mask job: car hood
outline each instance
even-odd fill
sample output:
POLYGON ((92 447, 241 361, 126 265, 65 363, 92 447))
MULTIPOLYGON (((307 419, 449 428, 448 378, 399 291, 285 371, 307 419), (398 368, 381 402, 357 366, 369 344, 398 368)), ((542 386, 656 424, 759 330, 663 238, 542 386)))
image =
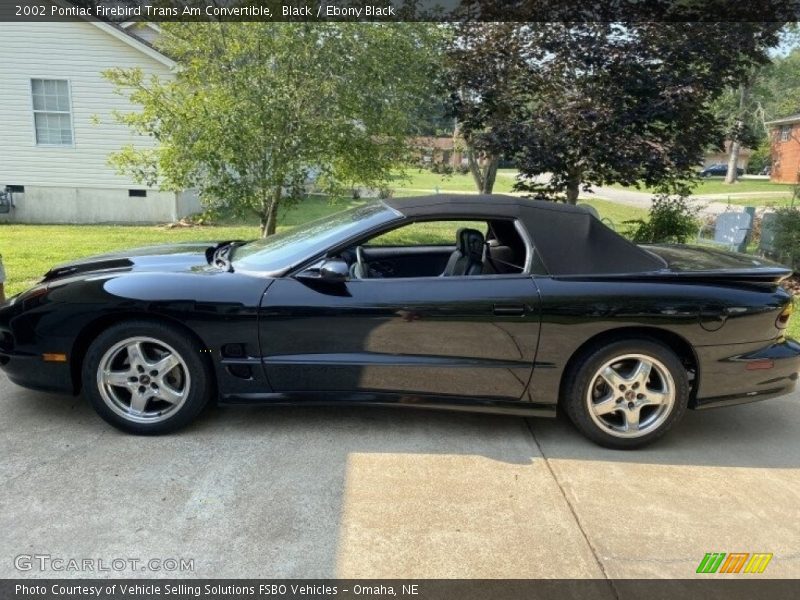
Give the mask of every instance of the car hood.
POLYGON ((143 247, 89 257, 56 266, 45 274, 43 281, 84 274, 121 270, 126 271, 183 271, 202 266, 207 266, 216 248, 230 242, 193 242, 143 247))

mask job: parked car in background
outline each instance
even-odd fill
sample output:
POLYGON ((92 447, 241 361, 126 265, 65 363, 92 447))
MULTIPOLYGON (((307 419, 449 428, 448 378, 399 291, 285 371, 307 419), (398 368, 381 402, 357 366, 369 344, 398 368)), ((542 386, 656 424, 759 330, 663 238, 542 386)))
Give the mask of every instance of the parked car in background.
MULTIPOLYGON (((727 164, 718 163, 716 164, 712 164, 700 171, 700 177, 721 176, 725 176, 727 173, 727 164)), ((737 168, 737 176, 742 176, 744 173, 744 169, 740 168, 737 168)))
POLYGON ((771 175, 771 166, 767 165, 760 170, 759 175, 764 175, 768 176, 771 175))

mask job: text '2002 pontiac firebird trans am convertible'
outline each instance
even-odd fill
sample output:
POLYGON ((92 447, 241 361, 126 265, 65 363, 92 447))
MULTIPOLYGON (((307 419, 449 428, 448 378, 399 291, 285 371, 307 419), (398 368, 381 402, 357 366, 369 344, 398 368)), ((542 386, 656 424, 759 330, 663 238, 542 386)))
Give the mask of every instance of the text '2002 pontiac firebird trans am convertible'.
POLYGON ((502 196, 451 195, 375 201, 261 240, 157 246, 85 259, 51 269, 38 285, 0 305, 0 366, 14 383, 33 388, 85 394, 102 417, 117 428, 138 434, 165 433, 189 423, 208 402, 294 404, 351 403, 481 411, 526 416, 554 416, 560 408, 589 439, 612 448, 636 448, 663 436, 687 410, 732 405, 784 394, 794 389, 800 367, 800 344, 784 336, 792 307, 791 296, 778 285, 791 271, 773 262, 705 247, 632 244, 581 208, 502 196), (453 227, 449 243, 398 245, 398 229, 431 225, 453 227))

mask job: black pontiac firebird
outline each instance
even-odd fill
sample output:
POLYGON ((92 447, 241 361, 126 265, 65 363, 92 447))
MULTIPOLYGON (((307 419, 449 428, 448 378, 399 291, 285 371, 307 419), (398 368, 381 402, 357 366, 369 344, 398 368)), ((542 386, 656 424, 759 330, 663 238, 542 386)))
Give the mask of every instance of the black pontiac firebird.
POLYGON ((634 245, 579 208, 501 196, 438 196, 373 202, 259 241, 160 246, 86 259, 51 269, 38 285, 0 305, 0 365, 14 383, 34 388, 86 394, 103 419, 124 430, 143 434, 168 432, 189 423, 213 398, 227 403, 364 403, 493 412, 527 416, 553 416, 560 406, 583 434, 599 444, 616 448, 638 447, 665 434, 689 408, 727 406, 784 394, 794 389, 800 368, 800 344, 784 336, 791 309, 791 298, 778 284, 790 271, 770 261, 708 248, 634 245), (401 245, 405 227, 416 228, 415 241, 442 231, 452 231, 445 243, 401 245))

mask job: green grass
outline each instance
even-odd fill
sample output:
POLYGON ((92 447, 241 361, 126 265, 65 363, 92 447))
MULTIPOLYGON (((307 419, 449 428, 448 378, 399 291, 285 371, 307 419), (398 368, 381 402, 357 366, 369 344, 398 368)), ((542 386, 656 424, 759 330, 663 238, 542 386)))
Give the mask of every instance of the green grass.
MULTIPOLYGON (((451 175, 441 175, 425 170, 408 170, 405 177, 398 175, 391 187, 396 191, 411 190, 423 190, 416 193, 433 193, 437 190, 442 193, 451 192, 476 192, 476 187, 471 174, 465 174, 455 173, 451 175)), ((507 176, 516 172, 512 170, 499 170, 494 189, 494 193, 505 193, 510 192, 515 180, 513 176, 507 176)))
MULTIPOLYGON (((743 179, 733 184, 725 184, 723 178, 712 177, 700 180, 698 184, 693 190, 693 195, 722 194, 747 193, 758 192, 784 192, 790 195, 792 191, 792 185, 788 184, 774 183, 768 180, 752 179, 743 179)), ((615 184, 609 187, 615 187, 619 189, 637 190, 636 186, 623 186, 615 184)), ((654 190, 643 185, 638 188, 638 191, 652 193, 654 190)))
POLYGON ((792 317, 787 330, 789 336, 795 339, 800 340, 800 314, 795 313, 792 317))
MULTIPOLYGON (((721 198, 714 201, 721 202, 726 202, 735 206, 752 206, 773 208, 786 207, 790 206, 792 199, 791 197, 784 197, 769 196, 765 197, 743 197, 721 198)), ((794 206, 800 207, 800 200, 795 200, 794 206)))
POLYGON ((609 219, 621 234, 627 227, 624 223, 625 221, 639 219, 646 219, 648 214, 648 210, 641 208, 599 199, 589 198, 579 198, 578 204, 590 204, 597 210, 601 217, 609 219))

